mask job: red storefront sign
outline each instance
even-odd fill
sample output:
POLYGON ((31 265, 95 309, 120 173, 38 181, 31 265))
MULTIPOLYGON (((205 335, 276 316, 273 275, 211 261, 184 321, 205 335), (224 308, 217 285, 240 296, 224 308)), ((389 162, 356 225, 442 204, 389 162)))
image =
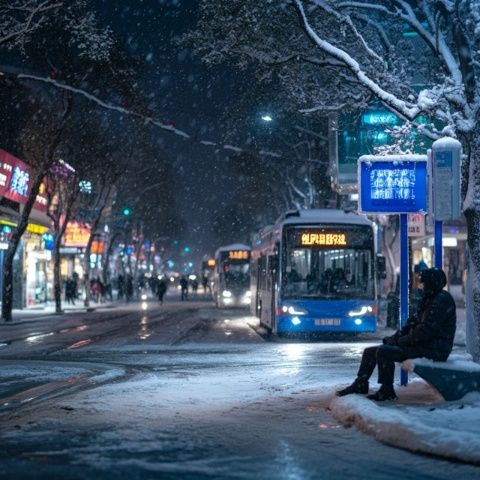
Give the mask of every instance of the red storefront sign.
MULTIPOLYGON (((0 148, 0 196, 21 204, 25 204, 28 198, 29 189, 32 181, 30 167, 22 161, 0 148)), ((47 212, 47 198, 45 185, 42 183, 40 190, 33 207, 35 209, 43 212, 47 212)))

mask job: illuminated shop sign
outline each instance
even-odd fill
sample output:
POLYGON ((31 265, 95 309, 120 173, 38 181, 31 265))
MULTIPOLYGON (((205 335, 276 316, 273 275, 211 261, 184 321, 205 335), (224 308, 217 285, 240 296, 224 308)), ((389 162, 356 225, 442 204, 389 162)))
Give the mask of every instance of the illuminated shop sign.
POLYGON ((78 222, 68 222, 63 239, 63 245, 66 247, 86 247, 90 237, 90 226, 86 224, 82 224, 78 222))
POLYGON ((27 196, 28 192, 28 188, 30 176, 27 170, 22 169, 18 166, 13 167, 13 171, 10 183, 10 190, 13 192, 23 196, 27 196))
POLYGON ((345 233, 337 232, 323 233, 305 232, 301 234, 300 241, 300 246, 347 246, 347 237, 345 233))
POLYGON ((227 257, 231 260, 248 260, 250 257, 250 252, 247 250, 238 250, 234 251, 230 251, 227 257))
POLYGON ((103 254, 105 249, 105 243, 102 241, 94 240, 92 241, 91 250, 91 254, 103 254))
POLYGON ((380 126, 392 125, 396 125, 402 122, 397 116, 390 112, 386 111, 378 110, 380 111, 372 111, 365 113, 361 116, 361 123, 364 125, 375 126, 382 125, 380 126))
POLYGON ((388 156, 380 157, 379 161, 369 156, 364 156, 359 159, 360 201, 360 208, 361 212, 378 213, 416 213, 427 212, 427 164, 425 156, 417 155, 403 160, 397 157, 387 160, 388 156))
MULTIPOLYGON (((21 204, 26 203, 28 196, 28 192, 31 181, 30 167, 22 161, 0 148, 0 195, 8 199, 21 204)), ((45 185, 42 183, 40 190, 33 207, 36 210, 46 212, 47 208, 47 198, 45 185)))
POLYGON ((37 196, 34 204, 34 208, 38 210, 46 212, 48 208, 48 199, 45 182, 44 184, 43 182, 40 186, 38 195, 37 196))

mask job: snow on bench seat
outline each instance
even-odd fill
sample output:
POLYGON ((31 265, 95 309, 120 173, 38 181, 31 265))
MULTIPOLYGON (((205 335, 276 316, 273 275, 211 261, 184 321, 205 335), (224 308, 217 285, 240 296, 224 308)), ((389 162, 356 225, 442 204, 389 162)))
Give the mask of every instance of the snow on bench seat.
POLYGON ((438 362, 424 358, 418 359, 410 359, 403 362, 402 367, 407 370, 415 373, 430 384, 448 401, 458 400, 468 393, 475 391, 480 391, 480 364, 475 363, 469 355, 451 355, 446 362, 438 362))

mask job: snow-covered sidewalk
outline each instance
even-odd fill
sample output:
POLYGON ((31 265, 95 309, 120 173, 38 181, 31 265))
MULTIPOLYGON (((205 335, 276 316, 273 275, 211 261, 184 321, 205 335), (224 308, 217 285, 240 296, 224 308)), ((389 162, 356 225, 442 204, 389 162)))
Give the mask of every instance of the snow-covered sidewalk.
MULTIPOLYGON (((56 315, 55 310, 55 306, 53 302, 50 302, 45 305, 37 307, 29 307, 22 309, 13 309, 12 314, 13 320, 5 325, 11 325, 33 320, 41 320, 56 315)), ((63 303, 62 306, 62 315, 81 312, 88 312, 115 308, 121 306, 126 306, 125 302, 116 302, 118 301, 99 303, 91 302, 90 307, 85 307, 83 300, 78 300, 75 305, 63 303)))
POLYGON ((385 443, 416 452, 435 455, 480 465, 480 393, 470 393, 460 400, 453 402, 445 402, 434 390, 421 380, 415 380, 406 387, 400 387, 396 389, 399 399, 394 402, 378 403, 371 401, 360 395, 353 395, 341 398, 335 397, 330 404, 331 412, 336 419, 348 426, 354 426, 385 443))
MULTIPOLYGON (((345 397, 333 397, 330 403, 331 412, 336 419, 347 426, 353 426, 373 436, 382 442, 415 452, 434 455, 480 465, 480 392, 470 393, 460 400, 447 402, 437 391, 414 373, 410 373, 408 386, 403 387, 395 385, 398 401, 379 403, 371 401, 360 395, 352 395, 345 397)), ((456 350, 451 357, 460 360, 471 361, 465 353, 465 310, 457 309, 457 332, 455 340, 456 350)), ((376 388, 375 382, 371 382, 371 387, 376 388)))

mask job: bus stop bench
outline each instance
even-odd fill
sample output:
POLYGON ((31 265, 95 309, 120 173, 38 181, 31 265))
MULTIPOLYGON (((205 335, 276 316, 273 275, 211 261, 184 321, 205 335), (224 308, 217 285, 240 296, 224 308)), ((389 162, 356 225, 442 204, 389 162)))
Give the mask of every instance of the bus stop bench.
POLYGON ((480 365, 463 357, 459 360, 454 356, 445 362, 437 362, 423 358, 419 359, 407 360, 402 364, 403 368, 416 374, 432 386, 443 396, 446 401, 451 401, 460 399, 468 393, 476 391, 480 391, 480 365))

